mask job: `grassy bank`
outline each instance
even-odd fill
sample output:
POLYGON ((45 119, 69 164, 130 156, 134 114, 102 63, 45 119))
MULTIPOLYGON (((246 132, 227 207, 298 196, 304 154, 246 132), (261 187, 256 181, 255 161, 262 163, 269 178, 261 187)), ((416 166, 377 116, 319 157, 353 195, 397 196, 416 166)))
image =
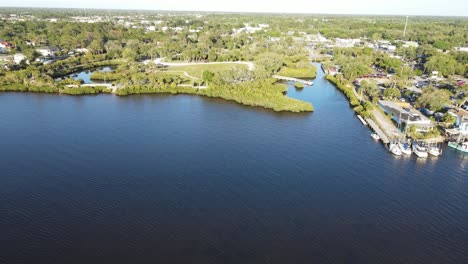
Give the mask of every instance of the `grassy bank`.
POLYGON ((347 80, 343 79, 339 79, 334 76, 330 75, 326 75, 326 79, 332 83, 346 96, 349 101, 350 106, 351 106, 356 113, 361 115, 365 117, 371 117, 370 111, 371 113, 371 111, 374 107, 372 103, 370 102, 364 101, 360 103, 359 99, 355 94, 352 89, 354 89, 349 87, 351 85, 347 80))
POLYGON ((279 73, 277 74, 282 76, 289 77, 303 79, 312 79, 316 77, 317 72, 317 68, 313 65, 310 65, 313 67, 309 68, 295 68, 283 67, 279 73))
POLYGON ((27 85, 16 83, 12 84, 4 84, 0 85, 0 91, 9 92, 7 91, 14 92, 29 92, 48 93, 56 93, 58 92, 58 88, 48 85, 27 85))
POLYGON ((227 63, 225 64, 201 64, 185 66, 171 66, 166 69, 168 71, 182 72, 186 72, 191 76, 201 79, 204 71, 209 71, 215 73, 223 72, 231 70, 235 68, 240 69, 248 69, 247 65, 241 64, 231 64, 227 63))
POLYGON ((265 80, 233 85, 219 86, 214 85, 206 89, 198 89, 183 87, 178 87, 174 85, 161 85, 157 86, 151 85, 135 85, 127 86, 117 90, 115 94, 122 96, 134 94, 165 93, 176 94, 180 93, 185 94, 193 94, 224 99, 236 102, 243 105, 267 108, 275 111, 306 112, 310 112, 314 110, 310 103, 287 97, 282 93, 286 90, 284 85, 273 84, 268 81, 265 80))

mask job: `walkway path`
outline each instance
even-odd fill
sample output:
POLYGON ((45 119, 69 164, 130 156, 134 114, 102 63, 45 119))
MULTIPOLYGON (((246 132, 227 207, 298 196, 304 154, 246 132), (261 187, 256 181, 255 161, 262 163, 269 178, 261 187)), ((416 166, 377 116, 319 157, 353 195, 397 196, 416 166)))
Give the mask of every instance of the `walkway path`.
POLYGON ((282 80, 298 82, 308 85, 313 85, 313 82, 312 81, 308 81, 300 79, 289 77, 277 75, 273 75, 272 77, 277 79, 282 80))
POLYGON ((202 65, 207 65, 226 64, 240 64, 247 65, 249 70, 253 70, 254 68, 254 63, 252 62, 240 61, 236 61, 234 62, 193 62, 181 63, 163 62, 159 63, 162 65, 169 66, 183 66, 202 65))

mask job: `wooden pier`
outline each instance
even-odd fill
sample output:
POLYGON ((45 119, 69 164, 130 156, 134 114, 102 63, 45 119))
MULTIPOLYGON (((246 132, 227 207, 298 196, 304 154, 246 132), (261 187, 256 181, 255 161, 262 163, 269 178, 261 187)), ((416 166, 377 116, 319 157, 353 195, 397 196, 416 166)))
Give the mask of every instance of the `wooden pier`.
POLYGON ((281 76, 277 75, 273 75, 272 77, 280 80, 290 81, 302 83, 309 86, 313 85, 313 83, 314 82, 305 80, 289 77, 281 76))
POLYGON ((384 144, 388 144, 390 143, 390 139, 387 136, 380 128, 372 119, 367 118, 366 120, 369 126, 381 139, 384 144))

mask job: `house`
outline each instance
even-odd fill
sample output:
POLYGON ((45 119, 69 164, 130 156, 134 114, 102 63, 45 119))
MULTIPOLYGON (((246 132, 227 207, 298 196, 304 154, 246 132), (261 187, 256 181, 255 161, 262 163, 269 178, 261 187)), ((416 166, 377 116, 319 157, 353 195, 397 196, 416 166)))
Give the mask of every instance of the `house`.
POLYGON ((392 121, 393 119, 402 131, 406 129, 407 127, 412 126, 416 126, 416 131, 421 132, 427 132, 431 131, 434 127, 430 119, 426 117, 419 111, 413 108, 409 104, 404 109, 401 105, 391 101, 382 101, 384 100, 378 102, 378 106, 387 114, 391 115, 392 121))
POLYGON ((358 46, 361 42, 361 40, 359 39, 347 39, 335 38, 335 47, 349 48, 351 47, 358 46))
POLYGON ((447 113, 455 117, 456 117, 455 127, 457 128, 458 132, 464 136, 468 136, 468 111, 462 109, 458 110, 450 109, 447 113))
POLYGON ((11 43, 7 41, 0 41, 0 48, 7 49, 11 49, 16 47, 11 43))
POLYGON ((407 48, 418 48, 419 46, 419 44, 417 42, 413 41, 404 41, 402 47, 407 48))
POLYGON ((20 53, 17 53, 13 55, 13 59, 14 63, 18 65, 19 64, 24 60, 28 59, 26 57, 26 56, 20 53))
POLYGON ((47 57, 51 56, 54 57, 56 53, 57 52, 59 51, 58 48, 52 47, 42 47, 35 50, 42 55, 42 56, 47 57))
POLYGON ((73 50, 77 53, 86 53, 90 51, 86 48, 77 48, 73 50))

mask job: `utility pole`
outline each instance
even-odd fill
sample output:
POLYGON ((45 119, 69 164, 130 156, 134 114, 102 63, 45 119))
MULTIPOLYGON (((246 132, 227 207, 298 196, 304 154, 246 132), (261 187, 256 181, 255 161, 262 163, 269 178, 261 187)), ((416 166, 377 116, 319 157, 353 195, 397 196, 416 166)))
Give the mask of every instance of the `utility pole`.
POLYGON ((408 22, 408 16, 406 16, 406 21, 404 29, 403 37, 407 36, 406 35, 407 26, 408 22))

